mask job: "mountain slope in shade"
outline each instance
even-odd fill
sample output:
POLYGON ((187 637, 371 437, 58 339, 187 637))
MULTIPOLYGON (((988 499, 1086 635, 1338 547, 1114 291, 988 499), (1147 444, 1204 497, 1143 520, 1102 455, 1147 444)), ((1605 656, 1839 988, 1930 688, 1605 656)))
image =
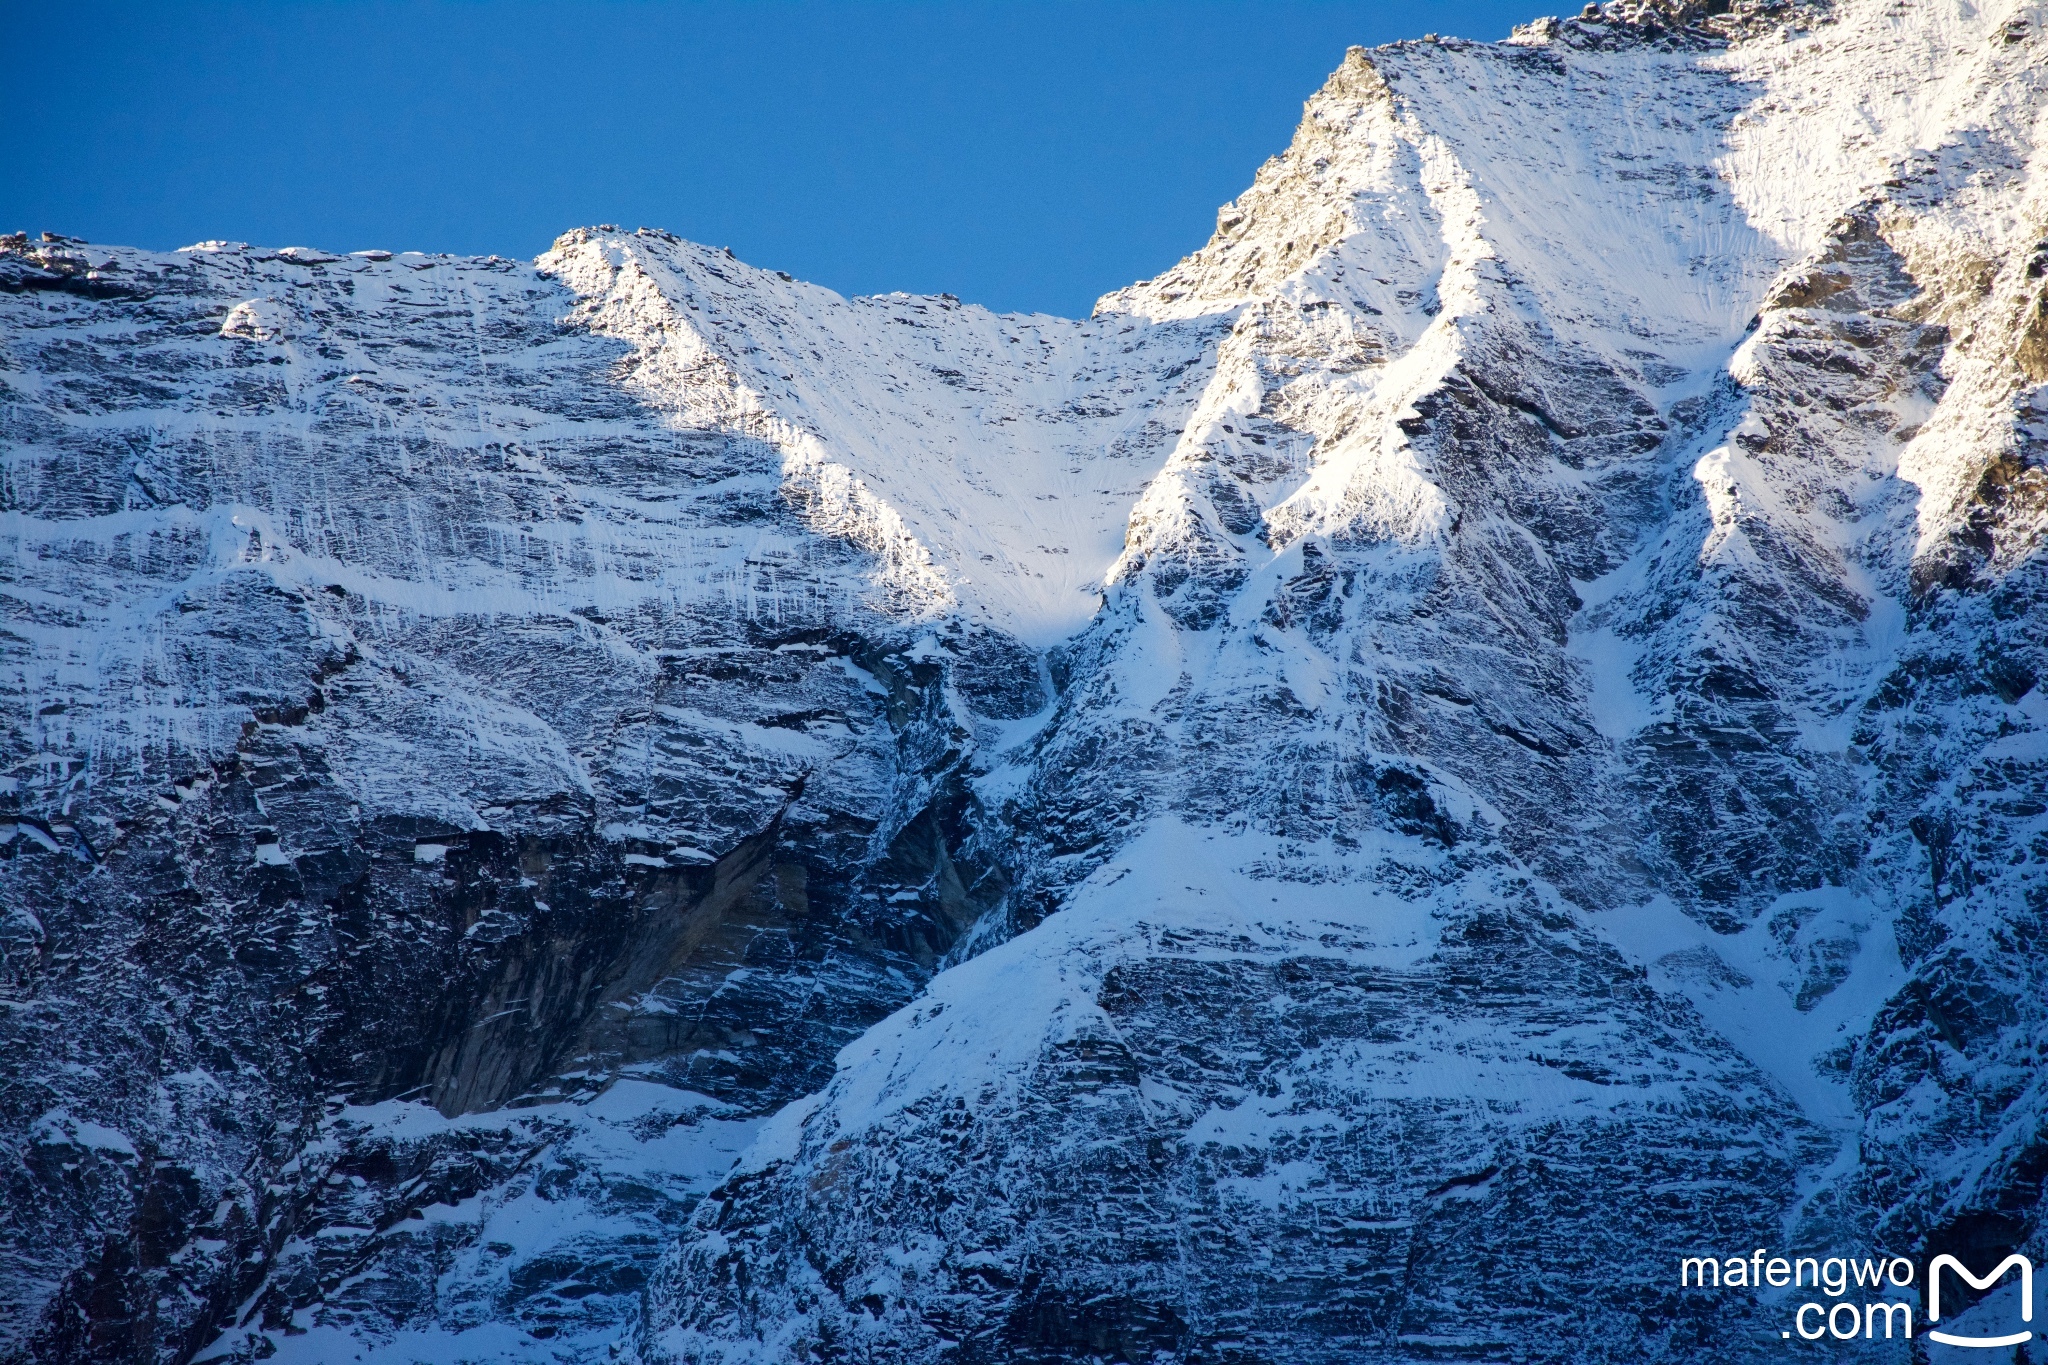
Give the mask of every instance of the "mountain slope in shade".
POLYGON ((2048 520, 2048 213, 2035 178, 2047 15, 2034 6, 1841 2, 1831 7, 1612 5, 1484 45, 1449 39, 1351 51, 1204 248, 1079 320, 995 315, 941 296, 846 299, 658 232, 572 231, 535 263, 204 246, 160 255, 58 240, 1 247, 10 826, 1 925, 1 1349, 31 1359, 970 1361, 1742 1360, 1784 1350, 1776 1305, 1676 1289, 1676 1257, 1724 1248, 2023 1250, 2043 1260, 2048 801, 2041 533, 2048 520))

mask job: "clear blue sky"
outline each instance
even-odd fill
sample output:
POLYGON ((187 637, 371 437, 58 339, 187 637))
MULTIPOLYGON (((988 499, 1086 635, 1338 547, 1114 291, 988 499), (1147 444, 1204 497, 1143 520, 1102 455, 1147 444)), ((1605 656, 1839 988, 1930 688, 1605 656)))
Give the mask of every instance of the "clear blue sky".
POLYGON ((999 308, 1083 313, 1099 293, 1159 271, 1206 239, 1216 207, 1245 187, 1261 160, 1284 147, 1304 101, 1350 46, 1436 32, 1490 40, 1543 10, 1543 0, 1407 3, 993 5, 875 4, 26 4, 0 0, 0 113, 10 134, 0 181, 0 230, 61 231, 96 241, 168 248, 211 237, 346 250, 374 247, 533 256, 566 227, 601 222, 662 227, 845 292, 946 291, 999 308))

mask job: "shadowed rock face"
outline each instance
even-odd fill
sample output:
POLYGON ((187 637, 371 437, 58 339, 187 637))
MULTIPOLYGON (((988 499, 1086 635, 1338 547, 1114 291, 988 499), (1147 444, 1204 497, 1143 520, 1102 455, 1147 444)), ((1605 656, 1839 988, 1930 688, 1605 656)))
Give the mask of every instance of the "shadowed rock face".
POLYGON ((823 1140, 802 1183, 749 1175, 730 1182, 656 1297, 687 1326, 666 1342, 708 1354, 702 1336, 786 1331, 757 1288, 799 1282, 819 1297, 812 1341, 847 1358, 1352 1360, 1412 1358, 1427 1350, 1497 1355, 1529 1340, 1585 1344, 1626 1329, 1670 1358, 1703 1357, 1731 1325, 1718 1306, 1674 1290, 1664 1262, 1643 1252, 1685 1236, 1730 1244, 1772 1235, 1769 1211, 1791 1201, 1796 1171, 1831 1145, 1779 1110, 1776 1096, 1737 1060, 1699 1040, 1689 1011, 1671 1009, 1609 956, 1561 935, 1478 918, 1451 927, 1440 950, 1410 968, 1386 969, 1343 960, 1365 945, 1322 941, 1310 953, 1246 956, 1241 945, 1195 940, 1166 946, 1218 954, 1122 963, 1101 974, 1094 1019, 1048 1045, 1000 1105, 934 1097, 911 1104, 873 1131, 823 1140), (1466 1076, 1416 1083, 1413 1057, 1449 1051, 1466 1076))
POLYGON ((2022 9, 1895 11, 1859 0, 1827 9, 1617 6, 1484 45, 1447 40, 1352 52, 1204 249, 1079 321, 995 316, 944 297, 846 300, 657 232, 578 229, 535 264, 207 245, 161 256, 58 239, 0 244, 8 829, 0 881, 0 1351, 32 1360, 965 1361, 1741 1360, 1783 1351, 1776 1306, 1675 1287, 1680 1255, 2043 1252, 2048 824, 2039 342, 2046 216, 2032 197, 2039 25, 2022 9))
MULTIPOLYGON (((326 1187, 362 1163, 337 1106, 414 1098, 450 1117, 592 1091, 623 1071, 683 1087, 722 1114, 756 1115, 822 1084, 836 1048, 907 999, 1003 883, 976 848, 977 808, 961 777, 968 703, 953 703, 951 631, 911 658, 907 630, 866 603, 865 558, 805 530, 779 494, 775 454, 740 436, 665 427, 617 387, 618 344, 557 326, 575 298, 525 266, 403 257, 390 261, 218 248, 161 258, 116 251, 118 285, 86 291, 53 269, 77 248, 56 243, 9 254, 9 487, 13 543, 9 789, 18 813, 7 848, 8 1312, 15 1347, 56 1358, 182 1358, 214 1338, 232 1311, 273 1326, 372 1263, 377 1240, 280 1277, 274 1259, 324 1236, 326 1187), (96 1147, 66 1124, 90 1114, 126 1147, 96 1147)), ((395 1168, 363 1233, 502 1181, 516 1160, 474 1178, 445 1177, 435 1159, 395 1168)), ((1039 684, 1006 668, 999 641, 960 650, 999 675, 970 692, 1001 716, 1039 684)))

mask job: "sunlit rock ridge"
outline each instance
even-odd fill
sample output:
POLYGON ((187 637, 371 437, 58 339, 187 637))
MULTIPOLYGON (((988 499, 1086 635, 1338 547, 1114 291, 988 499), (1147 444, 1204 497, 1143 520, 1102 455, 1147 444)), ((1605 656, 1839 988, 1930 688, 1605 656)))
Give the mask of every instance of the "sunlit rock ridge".
POLYGON ((1754 1295, 1678 1289, 1681 1254, 2048 1251, 2048 743, 2048 230, 2048 6, 1939 0, 1704 8, 1626 0, 1480 44, 1447 37, 1350 52, 1202 249, 1079 320, 994 314, 945 296, 844 297, 655 230, 573 230, 535 262, 207 243, 168 254, 17 236, 0 248, 6 820, 0 878, 0 1359, 29 1361, 1006 1362, 1737 1361, 1798 1356, 1754 1295))

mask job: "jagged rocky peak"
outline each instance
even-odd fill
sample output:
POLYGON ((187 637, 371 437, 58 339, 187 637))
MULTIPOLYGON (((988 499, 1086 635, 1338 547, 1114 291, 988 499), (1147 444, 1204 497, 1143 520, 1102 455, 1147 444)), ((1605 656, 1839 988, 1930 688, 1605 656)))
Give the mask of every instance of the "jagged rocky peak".
POLYGON ((206 243, 175 253, 0 239, 0 439, 9 557, 0 951, 0 1355, 39 1360, 972 1361, 1744 1360, 1784 1349, 1772 1304, 1679 1289, 1671 1265, 1705 1247, 2043 1253, 2048 750, 2042 739, 2048 223, 2036 186, 2042 16, 2021 5, 1623 2, 1478 43, 1445 37, 1350 52, 1205 247, 1077 320, 994 314, 943 295, 846 298, 658 231, 573 230, 536 262, 206 243))

